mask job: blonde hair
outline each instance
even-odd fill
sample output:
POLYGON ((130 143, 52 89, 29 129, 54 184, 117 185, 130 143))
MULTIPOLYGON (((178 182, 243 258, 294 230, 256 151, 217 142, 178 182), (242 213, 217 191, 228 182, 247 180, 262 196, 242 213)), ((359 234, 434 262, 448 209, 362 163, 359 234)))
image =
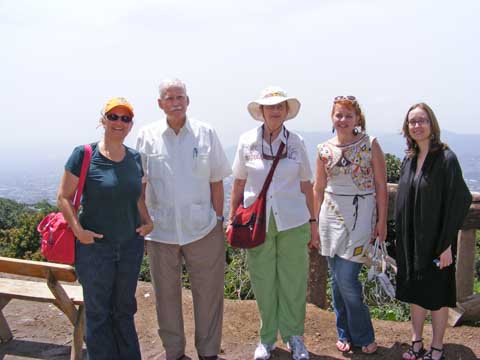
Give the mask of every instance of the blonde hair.
POLYGON ((357 100, 340 99, 335 101, 334 102, 332 107, 331 116, 332 118, 335 111, 335 106, 338 105, 342 105, 355 112, 359 119, 359 123, 355 126, 360 126, 360 127, 363 133, 366 129, 366 122, 364 114, 361 109, 359 104, 357 100))

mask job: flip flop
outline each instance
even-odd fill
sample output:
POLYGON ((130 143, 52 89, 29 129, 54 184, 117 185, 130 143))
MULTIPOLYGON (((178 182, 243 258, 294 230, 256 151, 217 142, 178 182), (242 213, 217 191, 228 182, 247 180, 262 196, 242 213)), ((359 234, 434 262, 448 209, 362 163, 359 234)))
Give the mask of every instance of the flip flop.
POLYGON ((349 342, 345 340, 338 340, 336 344, 336 347, 338 351, 343 352, 348 352, 351 350, 351 346, 350 342, 349 342))

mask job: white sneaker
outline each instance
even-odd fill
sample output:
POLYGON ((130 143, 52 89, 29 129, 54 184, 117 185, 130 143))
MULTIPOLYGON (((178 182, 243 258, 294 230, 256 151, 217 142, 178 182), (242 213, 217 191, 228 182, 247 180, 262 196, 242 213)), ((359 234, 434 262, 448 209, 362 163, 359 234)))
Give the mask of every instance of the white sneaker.
POLYGON ((259 343, 256 348, 254 355, 254 360, 265 360, 269 359, 271 355, 271 351, 275 350, 275 345, 265 344, 259 343))
POLYGON ((299 336, 291 336, 289 341, 287 342, 287 346, 290 351, 291 351, 292 357, 293 360, 309 360, 309 354, 305 346, 303 339, 303 337, 299 336))

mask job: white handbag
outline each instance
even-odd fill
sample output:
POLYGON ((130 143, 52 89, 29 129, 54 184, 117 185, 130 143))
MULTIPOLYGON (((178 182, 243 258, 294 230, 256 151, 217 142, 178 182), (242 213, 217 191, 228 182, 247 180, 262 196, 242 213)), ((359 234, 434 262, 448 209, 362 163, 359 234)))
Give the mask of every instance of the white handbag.
POLYGON ((385 242, 380 242, 378 238, 377 238, 369 250, 368 255, 370 265, 367 276, 367 281, 374 281, 378 283, 385 294, 386 294, 391 298, 395 298, 395 290, 391 278, 397 271, 396 261, 388 255, 386 248, 385 242))

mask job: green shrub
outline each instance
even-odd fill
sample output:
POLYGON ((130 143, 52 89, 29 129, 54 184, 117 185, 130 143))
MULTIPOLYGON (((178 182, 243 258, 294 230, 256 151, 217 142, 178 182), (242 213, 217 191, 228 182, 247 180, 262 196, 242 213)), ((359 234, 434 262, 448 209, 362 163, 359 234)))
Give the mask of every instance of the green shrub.
POLYGON ((27 205, 25 204, 18 203, 12 200, 8 199, 0 198, 0 230, 5 230, 13 228, 19 226, 19 218, 21 214, 27 211, 30 211, 27 205))
POLYGON ((385 154, 385 158, 387 169, 387 181, 390 183, 398 183, 400 175, 401 160, 394 155, 387 153, 385 154))
POLYGON ((150 282, 151 281, 151 277, 149 265, 149 261, 147 256, 144 256, 142 262, 139 275, 139 280, 142 281, 150 282))
POLYGON ((40 235, 36 229, 37 225, 41 220, 45 214, 41 212, 25 212, 20 214, 17 220, 18 222, 17 227, 3 230, 0 230, 0 255, 8 257, 37 260, 42 260, 42 257, 40 253, 40 235))
POLYGON ((225 285, 224 290, 225 298, 230 299, 243 300, 254 299, 254 295, 252 290, 247 268, 246 255, 246 250, 237 249, 227 246, 227 264, 225 274, 225 285))

